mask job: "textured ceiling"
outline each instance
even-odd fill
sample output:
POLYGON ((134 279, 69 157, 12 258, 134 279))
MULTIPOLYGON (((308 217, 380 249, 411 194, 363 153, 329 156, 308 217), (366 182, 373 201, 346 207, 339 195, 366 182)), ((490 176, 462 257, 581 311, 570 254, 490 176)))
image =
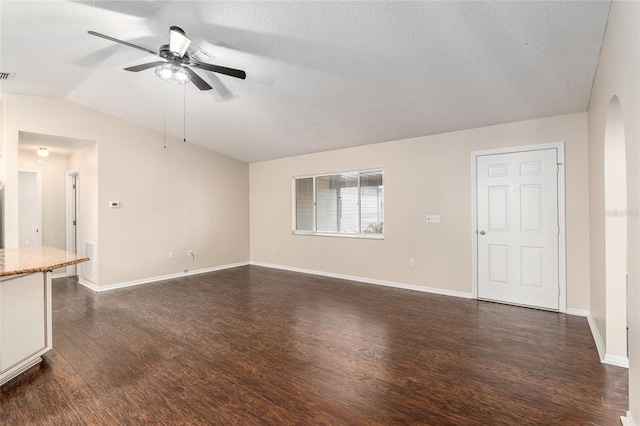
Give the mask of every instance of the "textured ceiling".
POLYGON ((537 2, 194 2, 116 1, 68 2, 0 1, 0 72, 16 72, 16 79, 1 82, 2 92, 63 98, 162 132, 165 102, 167 133, 183 138, 183 100, 186 104, 186 138, 192 142, 247 162, 256 161, 542 117, 586 111, 609 9, 609 1, 537 2), (157 60, 155 56, 86 34, 89 29, 156 50, 162 44, 168 43, 170 25, 181 26, 197 47, 212 55, 210 63, 246 70, 246 81, 196 70, 215 89, 203 93, 191 84, 183 87, 164 84, 151 69, 138 73, 125 72, 121 68, 157 60))

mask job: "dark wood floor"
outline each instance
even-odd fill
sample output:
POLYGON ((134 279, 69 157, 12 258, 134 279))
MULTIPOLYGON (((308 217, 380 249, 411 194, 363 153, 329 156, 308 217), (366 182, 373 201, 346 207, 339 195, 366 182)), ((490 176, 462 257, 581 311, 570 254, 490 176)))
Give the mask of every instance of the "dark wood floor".
POLYGON ((601 364, 585 318, 522 308, 375 286, 250 266, 96 294, 70 280, 54 280, 54 346, 42 364, 2 387, 0 425, 94 424, 333 425, 419 424, 432 425, 552 425, 616 425, 627 408, 627 370, 601 364))

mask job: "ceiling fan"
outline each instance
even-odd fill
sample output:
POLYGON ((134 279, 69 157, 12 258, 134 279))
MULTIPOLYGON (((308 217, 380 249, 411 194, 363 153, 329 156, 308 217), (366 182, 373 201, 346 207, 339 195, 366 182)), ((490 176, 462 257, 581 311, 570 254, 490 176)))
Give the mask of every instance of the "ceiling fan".
POLYGON ((187 50, 191 42, 182 29, 176 26, 170 26, 170 33, 169 44, 162 45, 158 52, 93 31, 87 31, 91 35, 99 37, 150 53, 165 60, 152 62, 125 68, 123 69, 134 73, 155 67, 155 73, 162 79, 173 84, 185 84, 191 81, 201 90, 209 90, 213 88, 193 71, 189 66, 242 79, 246 79, 246 73, 241 70, 224 67, 206 63, 191 58, 187 50))

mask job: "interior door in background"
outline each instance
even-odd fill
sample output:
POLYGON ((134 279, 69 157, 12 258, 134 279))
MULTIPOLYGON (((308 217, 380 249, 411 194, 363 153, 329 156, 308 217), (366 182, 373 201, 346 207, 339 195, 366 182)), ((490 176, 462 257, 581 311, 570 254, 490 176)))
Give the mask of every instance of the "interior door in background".
POLYGON ((476 167, 477 172, 478 298, 554 310, 559 310, 559 282, 558 165, 556 148, 530 151, 478 156, 476 167))
POLYGON ((42 213, 41 204, 41 175, 39 171, 19 171, 19 247, 42 246, 41 230, 42 213))

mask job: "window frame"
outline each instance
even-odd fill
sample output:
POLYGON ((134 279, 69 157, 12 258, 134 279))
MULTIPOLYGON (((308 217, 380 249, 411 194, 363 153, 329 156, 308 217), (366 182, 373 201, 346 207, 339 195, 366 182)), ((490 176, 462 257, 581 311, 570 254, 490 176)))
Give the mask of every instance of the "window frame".
MULTIPOLYGON (((366 173, 379 172, 382 176, 383 187, 384 189, 384 171, 382 167, 377 168, 364 169, 305 175, 301 175, 292 177, 292 235, 312 236, 367 239, 384 240, 384 226, 382 233, 366 233, 361 231, 361 196, 360 175, 366 173), (321 231, 317 231, 317 202, 316 179, 322 177, 340 175, 350 173, 357 173, 357 179, 358 228, 359 232, 355 233, 321 231), (297 204, 296 181, 299 179, 308 179, 313 178, 312 190, 313 198, 312 221, 312 226, 314 230, 297 230, 297 204)), ((384 190, 383 189, 382 199, 382 218, 385 216, 384 190)))

